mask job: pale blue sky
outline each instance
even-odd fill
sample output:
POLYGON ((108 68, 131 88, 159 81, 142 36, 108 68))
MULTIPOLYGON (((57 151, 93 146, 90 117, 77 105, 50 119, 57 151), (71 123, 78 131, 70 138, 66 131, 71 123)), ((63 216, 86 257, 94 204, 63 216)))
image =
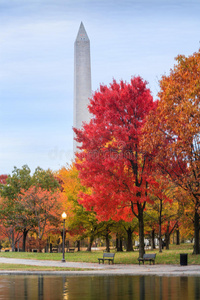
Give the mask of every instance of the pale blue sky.
POLYGON ((96 90, 100 83, 109 84, 113 78, 129 81, 132 75, 139 75, 149 82, 149 86, 155 99, 159 88, 158 82, 162 74, 168 74, 175 62, 173 58, 180 54, 190 55, 200 48, 200 0, 188 0, 100 0, 0 0, 0 137, 1 141, 0 154, 0 174, 11 173, 14 166, 20 167, 27 163, 33 172, 37 166, 47 169, 57 170, 71 161, 73 157, 73 134, 72 130, 73 120, 73 66, 74 42, 82 20, 91 42, 92 86, 92 91, 96 90))

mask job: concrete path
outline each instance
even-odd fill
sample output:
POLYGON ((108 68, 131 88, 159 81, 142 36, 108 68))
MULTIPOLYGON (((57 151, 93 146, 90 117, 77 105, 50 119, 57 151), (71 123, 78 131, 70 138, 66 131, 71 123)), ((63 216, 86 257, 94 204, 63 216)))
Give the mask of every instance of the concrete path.
POLYGON ((58 261, 36 260, 20 259, 6 258, 0 257, 0 263, 11 264, 19 264, 36 266, 59 267, 63 268, 63 271, 12 271, 8 270, 2 271, 0 269, 0 274, 52 274, 58 275, 62 274, 69 275, 100 275, 98 276, 107 275, 147 275, 170 276, 200 276, 200 265, 190 265, 186 266, 174 265, 158 265, 160 264, 151 265, 147 264, 143 265, 135 265, 113 264, 115 265, 92 263, 70 262, 64 262, 58 261), (64 268, 78 268, 85 269, 87 270, 68 271, 64 268))

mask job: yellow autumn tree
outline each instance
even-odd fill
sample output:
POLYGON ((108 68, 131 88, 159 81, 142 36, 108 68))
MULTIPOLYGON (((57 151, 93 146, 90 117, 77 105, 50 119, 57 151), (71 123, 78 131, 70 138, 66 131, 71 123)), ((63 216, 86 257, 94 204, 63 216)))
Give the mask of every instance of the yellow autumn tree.
POLYGON ((57 175, 61 181, 63 197, 64 207, 67 214, 67 218, 66 225, 71 236, 72 236, 77 240, 78 244, 78 250, 80 250, 79 245, 80 240, 86 237, 89 237, 89 242, 87 250, 90 251, 94 240, 97 236, 101 235, 105 231, 107 224, 104 222, 97 222, 96 214, 92 211, 88 211, 78 202, 79 196, 82 192, 90 194, 90 190, 80 184, 79 173, 73 162, 72 164, 59 170, 57 175))

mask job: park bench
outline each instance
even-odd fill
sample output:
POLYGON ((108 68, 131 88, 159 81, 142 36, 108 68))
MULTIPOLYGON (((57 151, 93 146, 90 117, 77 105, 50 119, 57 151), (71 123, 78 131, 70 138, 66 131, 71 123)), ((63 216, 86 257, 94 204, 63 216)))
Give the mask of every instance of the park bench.
POLYGON ((141 260, 143 263, 143 265, 145 261, 149 261, 151 265, 151 263, 152 261, 154 265, 155 264, 155 260, 156 254, 145 254, 144 253, 143 258, 138 258, 139 264, 140 265, 141 260))
POLYGON ((111 261, 113 265, 114 261, 114 259, 115 253, 103 253, 103 258, 98 258, 99 262, 100 265, 101 260, 103 264, 106 259, 109 263, 109 265, 111 261))
POLYGON ((74 253, 75 249, 76 248, 70 248, 69 247, 68 252, 74 253))
POLYGON ((52 253, 58 253, 58 248, 52 248, 52 253))

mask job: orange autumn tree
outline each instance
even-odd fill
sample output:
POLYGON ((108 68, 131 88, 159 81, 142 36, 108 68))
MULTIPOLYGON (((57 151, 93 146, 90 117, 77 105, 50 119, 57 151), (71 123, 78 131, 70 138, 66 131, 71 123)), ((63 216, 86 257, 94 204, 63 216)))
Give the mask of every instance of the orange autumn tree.
POLYGON ((67 214, 67 218, 66 223, 68 230, 71 235, 76 237, 78 245, 80 240, 86 237, 90 237, 90 241, 87 250, 91 251, 92 244, 96 236, 101 235, 104 231, 106 227, 105 223, 97 221, 96 214, 92 211, 88 211, 80 204, 78 202, 79 193, 82 192, 90 194, 90 190, 82 185, 79 176, 79 172, 76 168, 74 162, 70 166, 64 167, 60 169, 57 175, 60 180, 61 180, 62 184, 62 194, 63 200, 65 197, 64 204, 64 208, 67 214))
POLYGON ((156 161, 157 165, 168 178, 187 193, 191 200, 193 211, 194 237, 195 241, 194 246, 194 254, 200 254, 200 246, 199 231, 200 227, 199 220, 200 196, 200 107, 200 51, 192 55, 187 57, 183 55, 179 55, 176 59, 177 63, 167 76, 163 76, 160 82, 160 87, 158 107, 157 111, 153 113, 146 124, 146 130, 149 134, 146 144, 148 150, 157 148, 156 161))
POLYGON ((83 207, 79 205, 77 200, 79 192, 86 189, 81 185, 80 180, 78 177, 78 172, 73 163, 72 165, 65 167, 59 170, 57 175, 61 182, 62 190, 62 195, 63 199, 64 209, 67 213, 66 226, 71 234, 77 238, 78 242, 85 231, 85 229, 83 223, 84 218, 83 213, 84 215, 84 209, 83 207))
MULTIPOLYGON (((180 217, 180 233, 184 240, 189 239, 187 240, 193 241, 194 237, 194 206, 190 196, 187 192, 182 189, 178 187, 177 187, 175 191, 175 196, 178 200, 179 205, 182 213, 180 217)), ((198 213, 200 214, 200 207, 198 213)))

